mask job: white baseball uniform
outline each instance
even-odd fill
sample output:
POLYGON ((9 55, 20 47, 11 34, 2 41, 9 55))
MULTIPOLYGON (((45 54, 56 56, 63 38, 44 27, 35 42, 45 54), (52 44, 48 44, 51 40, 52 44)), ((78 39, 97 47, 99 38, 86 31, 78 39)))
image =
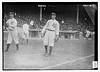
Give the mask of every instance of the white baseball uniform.
POLYGON ((6 22, 8 25, 9 26, 8 31, 8 37, 7 44, 11 44, 12 40, 14 40, 15 44, 18 44, 19 43, 18 38, 17 25, 17 20, 15 18, 11 18, 13 19, 10 19, 6 22))
POLYGON ((46 24, 42 30, 43 35, 45 32, 44 40, 43 38, 44 45, 54 46, 54 40, 56 35, 59 35, 59 25, 58 21, 54 20, 50 19, 52 20, 48 20, 46 24))
POLYGON ((28 24, 24 24, 23 27, 23 33, 24 31, 22 39, 23 38, 24 38, 28 39, 29 37, 29 25, 28 24))
POLYGON ((32 21, 31 20, 30 25, 33 25, 34 21, 32 21))
POLYGON ((90 37, 89 36, 91 32, 87 30, 86 33, 86 37, 90 37))

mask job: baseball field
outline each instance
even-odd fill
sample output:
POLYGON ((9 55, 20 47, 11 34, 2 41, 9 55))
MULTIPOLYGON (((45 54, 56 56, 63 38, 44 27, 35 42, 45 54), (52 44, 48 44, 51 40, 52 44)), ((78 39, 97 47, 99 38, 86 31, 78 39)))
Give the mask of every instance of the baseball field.
POLYGON ((6 48, 7 34, 4 33, 3 42, 3 69, 15 70, 16 69, 22 70, 25 69, 44 69, 42 70, 47 69, 45 70, 49 69, 53 70, 55 69, 59 70, 58 69, 72 70, 76 69, 74 70, 92 69, 93 69, 92 62, 94 59, 94 42, 93 40, 81 39, 72 40, 66 39, 59 39, 59 41, 55 43, 55 47, 53 48, 52 55, 50 57, 46 57, 43 55, 45 50, 44 49, 43 43, 41 38, 33 38, 29 39, 29 43, 27 45, 25 41, 23 45, 21 44, 19 44, 19 50, 16 51, 16 47, 13 41, 10 47, 8 52, 4 52, 5 48, 6 48))

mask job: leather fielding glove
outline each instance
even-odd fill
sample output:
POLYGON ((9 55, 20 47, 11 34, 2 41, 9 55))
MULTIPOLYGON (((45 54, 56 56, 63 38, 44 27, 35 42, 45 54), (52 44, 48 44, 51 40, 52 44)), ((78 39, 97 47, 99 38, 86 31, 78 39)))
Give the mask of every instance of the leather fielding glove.
POLYGON ((54 40, 56 43, 59 39, 59 35, 56 35, 55 39, 54 40))

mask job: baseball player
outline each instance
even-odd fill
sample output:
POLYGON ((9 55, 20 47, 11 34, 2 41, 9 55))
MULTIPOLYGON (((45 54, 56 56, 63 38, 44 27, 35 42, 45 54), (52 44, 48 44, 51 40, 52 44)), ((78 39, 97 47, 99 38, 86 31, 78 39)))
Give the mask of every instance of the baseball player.
POLYGON ((31 19, 30 25, 34 25, 34 21, 32 20, 31 19))
POLYGON ((18 45, 19 43, 18 38, 17 25, 17 21, 14 17, 14 13, 12 12, 10 12, 10 19, 6 22, 8 26, 8 36, 7 43, 7 47, 5 51, 6 52, 7 52, 12 41, 13 39, 16 45, 18 51, 18 45))
POLYGON ((84 36, 88 39, 91 33, 90 31, 86 29, 86 36, 84 36))
POLYGON ((57 20, 54 18, 56 18, 56 14, 54 13, 52 13, 51 18, 53 19, 48 20, 46 24, 43 28, 41 33, 43 38, 43 41, 45 49, 45 54, 43 55, 50 56, 51 56, 52 49, 54 46, 54 42, 56 42, 58 40, 59 36, 59 24, 57 20), (49 45, 49 49, 47 49, 48 47, 49 45), (49 50, 49 54, 48 51, 47 50, 49 50))
POLYGON ((23 34, 22 38, 27 40, 27 44, 28 44, 29 34, 29 25, 28 24, 24 24, 23 27, 23 34))

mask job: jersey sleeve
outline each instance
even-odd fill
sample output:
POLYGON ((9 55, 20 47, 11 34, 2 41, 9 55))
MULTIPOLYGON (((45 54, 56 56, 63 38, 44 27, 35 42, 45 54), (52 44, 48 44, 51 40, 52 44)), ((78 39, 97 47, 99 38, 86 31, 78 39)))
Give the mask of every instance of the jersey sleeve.
POLYGON ((44 26, 41 32, 41 33, 45 33, 46 30, 49 22, 48 20, 45 26, 44 26))
POLYGON ((59 23, 57 21, 56 30, 56 35, 59 35, 59 23))
POLYGON ((9 19, 5 22, 8 23, 9 23, 9 19))
POLYGON ((14 22, 14 26, 17 27, 17 20, 15 18, 14 22))
POLYGON ((28 31, 29 29, 29 24, 28 26, 28 31))
POLYGON ((11 22, 14 23, 9 26, 13 27, 17 27, 17 20, 15 19, 11 22))
POLYGON ((7 25, 8 27, 9 25, 9 23, 10 19, 8 19, 6 23, 7 25))

